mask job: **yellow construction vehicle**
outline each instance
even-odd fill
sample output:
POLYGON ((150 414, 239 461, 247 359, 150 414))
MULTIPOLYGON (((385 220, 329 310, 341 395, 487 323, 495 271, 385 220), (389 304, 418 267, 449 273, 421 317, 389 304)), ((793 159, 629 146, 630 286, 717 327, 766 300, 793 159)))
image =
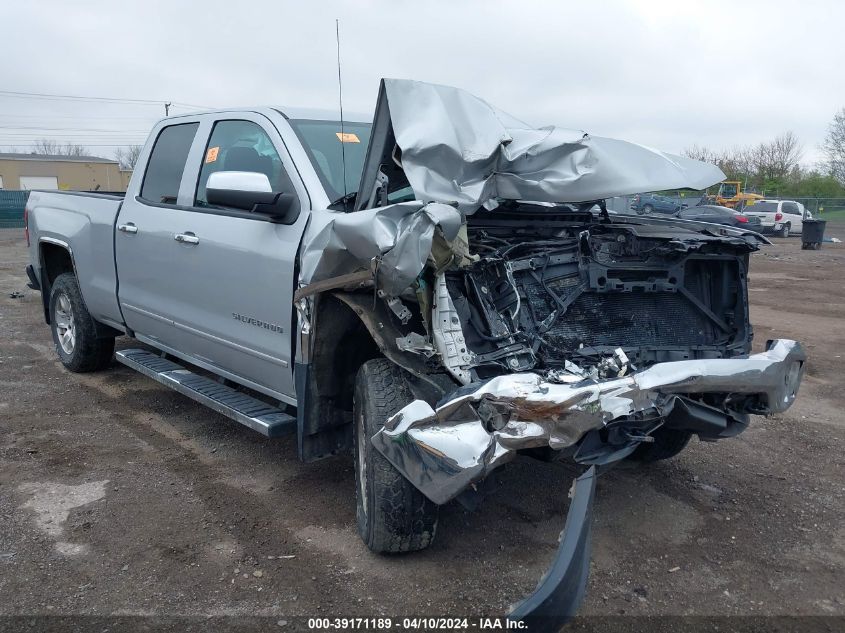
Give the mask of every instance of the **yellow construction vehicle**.
POLYGON ((715 196, 715 204, 731 208, 740 208, 752 205, 756 202, 765 198, 762 195, 748 192, 742 192, 741 181, 724 181, 719 184, 719 188, 715 196))

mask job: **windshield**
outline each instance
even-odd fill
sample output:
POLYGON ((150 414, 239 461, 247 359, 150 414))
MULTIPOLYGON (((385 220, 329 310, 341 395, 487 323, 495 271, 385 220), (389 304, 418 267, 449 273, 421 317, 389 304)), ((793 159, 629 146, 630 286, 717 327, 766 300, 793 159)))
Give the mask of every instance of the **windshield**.
POLYGON ((719 193, 721 197, 728 198, 736 197, 738 188, 736 184, 732 183, 722 183, 720 187, 719 193))
POLYGON ((359 185, 367 148, 369 143, 371 128, 371 123, 344 122, 342 132, 340 121, 301 119, 293 119, 289 122, 305 149, 331 201, 336 201, 348 193, 356 192, 359 185), (346 170, 344 188, 344 153, 346 170))

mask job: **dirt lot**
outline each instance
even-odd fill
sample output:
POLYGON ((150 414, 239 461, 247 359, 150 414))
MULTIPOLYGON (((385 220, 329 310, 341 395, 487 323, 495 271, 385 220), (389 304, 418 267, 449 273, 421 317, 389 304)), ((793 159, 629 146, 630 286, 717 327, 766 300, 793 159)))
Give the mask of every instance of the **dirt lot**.
MULTIPOLYGON (((295 616, 499 614, 532 589, 554 555, 568 505, 567 496, 574 468, 522 459, 498 472, 490 495, 474 513, 453 502, 442 509, 438 540, 430 550, 398 558, 369 554, 356 535, 352 459, 346 456, 311 464, 297 462, 294 438, 270 441, 117 364, 104 374, 68 374, 59 364, 42 314, 39 294, 25 287, 26 253, 20 229, 0 231, 0 615, 123 615, 266 616, 265 624, 297 626, 295 616)), ((828 244, 820 251, 801 251, 798 239, 788 239, 753 255, 750 296, 758 350, 772 336, 803 341, 811 358, 798 401, 786 415, 755 419, 749 431, 735 439, 709 445, 696 441, 677 459, 648 467, 624 465, 602 476, 598 485, 591 577, 583 615, 845 615, 845 390, 842 383, 845 360, 845 247, 828 244)), ((828 231, 845 239, 845 229, 828 231)))

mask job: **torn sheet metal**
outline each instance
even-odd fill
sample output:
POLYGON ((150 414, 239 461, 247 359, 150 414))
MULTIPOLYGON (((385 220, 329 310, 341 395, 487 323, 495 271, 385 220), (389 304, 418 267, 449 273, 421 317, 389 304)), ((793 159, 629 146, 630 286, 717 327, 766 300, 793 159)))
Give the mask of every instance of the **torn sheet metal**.
MULTIPOLYGON (((424 201, 456 202, 463 211, 471 213, 488 200, 497 198, 551 202, 583 202, 642 192, 681 188, 703 189, 725 179, 723 172, 714 165, 671 154, 633 143, 553 126, 534 128, 471 94, 457 88, 409 80, 384 79, 376 111, 385 109, 382 101, 386 100, 396 143, 401 150, 401 167, 417 198, 424 201)), ((374 129, 372 138, 391 138, 374 129)), ((373 184, 362 181, 361 191, 369 191, 373 184)), ((375 154, 371 147, 368 156, 375 154)))
POLYGON ((367 270, 378 259, 375 273, 377 287, 389 295, 397 295, 414 281, 422 270, 431 252, 435 233, 438 228, 446 240, 451 241, 457 237, 462 223, 462 215, 455 207, 443 204, 411 202, 364 210, 353 213, 329 212, 314 215, 304 238, 301 260, 300 284, 304 285, 345 275, 357 270, 367 270))
POLYGON ((496 197, 544 202, 580 202, 645 191, 687 187, 701 189, 725 178, 715 166, 630 143, 554 127, 536 129, 457 88, 391 78, 382 82, 373 133, 354 214, 331 210, 312 214, 301 249, 300 287, 373 267, 375 258, 380 260, 375 274, 377 287, 393 297, 409 286, 422 269, 430 253, 436 226, 448 242, 454 240, 460 230, 463 213, 472 213, 496 197), (374 191, 385 156, 402 181, 410 184, 418 201, 367 209, 368 192, 374 191))
POLYGON ((458 389, 435 409, 422 400, 415 400, 394 415, 372 439, 373 445, 424 494, 435 503, 445 503, 513 457, 517 450, 546 446, 559 450, 574 445, 589 431, 640 412, 659 408, 670 394, 749 394, 758 396, 767 413, 782 412, 792 404, 802 377, 805 354, 800 344, 790 340, 776 340, 767 351, 744 358, 691 360, 661 363, 627 376, 600 381, 585 380, 572 384, 553 384, 534 372, 499 376, 481 384, 474 384, 458 389), (507 412, 498 418, 489 411, 485 412, 486 423, 480 418, 484 406, 507 412))

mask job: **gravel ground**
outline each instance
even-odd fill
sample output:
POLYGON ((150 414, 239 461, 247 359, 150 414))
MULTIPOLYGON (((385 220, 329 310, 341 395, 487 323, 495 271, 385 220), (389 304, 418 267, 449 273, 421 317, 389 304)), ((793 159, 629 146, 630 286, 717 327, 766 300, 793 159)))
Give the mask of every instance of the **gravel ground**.
MULTIPOLYGON (((338 616, 499 614, 531 590, 554 556, 568 505, 567 494, 575 469, 521 458, 497 473, 483 505, 470 513, 454 502, 442 508, 438 540, 428 551, 394 558, 369 554, 356 534, 352 459, 348 455, 306 465, 296 460, 295 439, 268 440, 119 365, 99 374, 70 374, 60 366, 42 315, 40 294, 25 287, 26 250, 20 229, 0 233, 0 616, 53 616, 45 620, 0 618, 0 629, 65 625, 64 616, 127 616, 122 622, 146 622, 142 616, 215 616, 231 625, 305 627, 296 616, 338 616)), ((583 616, 622 616, 615 624, 647 621, 633 616, 829 616, 805 619, 829 631, 845 625, 845 480, 843 468, 845 391, 842 386, 845 351, 845 247, 827 244, 821 251, 802 251, 798 240, 788 238, 753 256, 750 291, 757 350, 771 337, 795 338, 804 342, 810 357, 798 402, 784 415, 755 419, 746 434, 718 443, 693 442, 679 458, 647 467, 623 465, 602 476, 598 483, 591 576, 583 616)), ((188 630, 195 619, 169 620, 175 630, 188 630)), ((611 621, 587 618, 575 626, 600 627, 611 621)), ((737 618, 723 622, 756 622, 755 618, 737 618)))

